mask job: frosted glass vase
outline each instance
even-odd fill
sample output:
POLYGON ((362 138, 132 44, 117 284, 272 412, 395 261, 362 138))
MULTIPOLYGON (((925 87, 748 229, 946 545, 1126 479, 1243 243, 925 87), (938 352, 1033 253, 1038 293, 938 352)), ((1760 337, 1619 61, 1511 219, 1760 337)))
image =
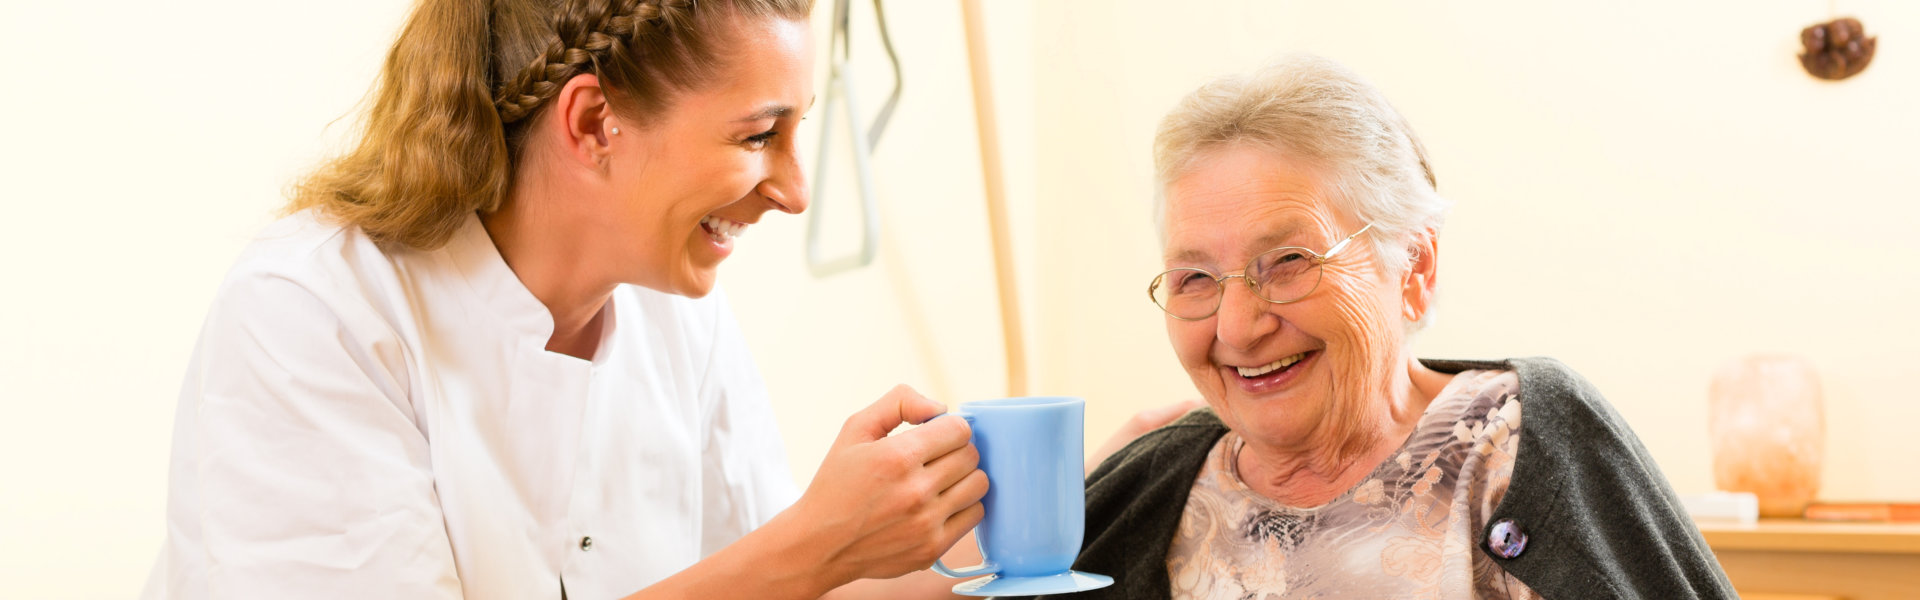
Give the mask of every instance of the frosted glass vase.
POLYGON ((1716 486, 1725 491, 1750 492, 1758 496, 1761 517, 1798 518, 1818 491, 1824 452, 1825 431, 1822 392, 1817 373, 1806 359, 1788 355, 1754 355, 1731 362, 1717 371, 1710 386, 1710 430, 1716 486))

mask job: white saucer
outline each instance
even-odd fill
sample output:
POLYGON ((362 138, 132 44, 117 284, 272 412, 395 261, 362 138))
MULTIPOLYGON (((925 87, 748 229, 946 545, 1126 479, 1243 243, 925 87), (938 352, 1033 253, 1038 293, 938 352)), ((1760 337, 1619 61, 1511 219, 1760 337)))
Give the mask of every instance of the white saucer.
POLYGON ((1113 583, 1113 578, 1103 575, 1073 571, 1041 576, 1013 577, 992 575, 963 582, 953 587, 953 593, 970 596, 1024 596, 1080 592, 1107 587, 1113 583))

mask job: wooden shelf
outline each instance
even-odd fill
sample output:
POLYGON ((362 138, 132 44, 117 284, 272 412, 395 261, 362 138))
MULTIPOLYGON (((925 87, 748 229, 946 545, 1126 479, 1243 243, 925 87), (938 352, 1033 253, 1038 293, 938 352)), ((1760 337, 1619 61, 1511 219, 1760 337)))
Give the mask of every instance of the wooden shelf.
POLYGON ((1707 522, 1697 523, 1710 547, 1717 551, 1732 550, 1747 550, 1920 555, 1920 523, 1819 522, 1796 519, 1763 519, 1752 525, 1707 522))
POLYGON ((1697 525, 1741 597, 1753 600, 1913 600, 1920 597, 1920 523, 1819 522, 1796 519, 1764 519, 1752 526, 1703 521, 1697 525))

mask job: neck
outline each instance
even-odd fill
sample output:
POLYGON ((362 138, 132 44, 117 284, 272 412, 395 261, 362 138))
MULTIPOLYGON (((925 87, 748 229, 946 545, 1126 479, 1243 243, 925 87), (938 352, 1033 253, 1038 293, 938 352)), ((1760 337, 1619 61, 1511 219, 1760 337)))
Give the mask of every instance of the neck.
POLYGON ((1393 369, 1387 381, 1360 388, 1368 399, 1349 409, 1360 411, 1348 431, 1330 433, 1307 444, 1273 444, 1249 438, 1236 463, 1241 477, 1255 492, 1288 506, 1309 507, 1324 505, 1361 482, 1403 445, 1432 401, 1452 377, 1430 370, 1413 358, 1405 358, 1405 369, 1393 369))
POLYGON ((619 281, 608 273, 594 272, 596 262, 580 258, 593 255, 586 220, 563 209, 565 204, 546 200, 567 197, 564 190, 555 189, 534 178, 521 179, 526 185, 517 184, 499 210, 481 215, 481 220, 504 261, 533 296, 545 306, 553 320, 553 332, 545 349, 591 361, 599 343, 604 309, 619 281))

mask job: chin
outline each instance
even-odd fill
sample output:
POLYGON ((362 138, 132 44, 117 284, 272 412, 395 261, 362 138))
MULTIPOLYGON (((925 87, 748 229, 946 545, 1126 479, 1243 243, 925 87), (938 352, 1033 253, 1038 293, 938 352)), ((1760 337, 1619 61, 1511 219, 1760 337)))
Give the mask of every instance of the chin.
POLYGON ((712 292, 713 286, 709 285, 695 289, 687 289, 677 294, 692 299, 700 299, 705 297, 712 292))
POLYGON ((696 273, 677 284, 674 293, 690 298, 697 299, 703 298, 712 293, 716 286, 717 280, 716 274, 711 269, 701 273, 696 273))

